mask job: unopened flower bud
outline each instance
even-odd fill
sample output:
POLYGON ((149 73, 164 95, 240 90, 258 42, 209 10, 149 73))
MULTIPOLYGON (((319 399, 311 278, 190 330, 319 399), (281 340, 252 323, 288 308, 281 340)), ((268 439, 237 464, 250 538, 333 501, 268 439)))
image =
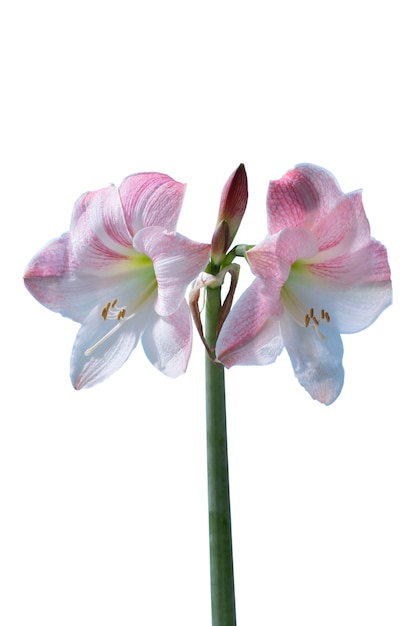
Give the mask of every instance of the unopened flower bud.
POLYGON ((246 209, 248 197, 248 188, 246 172, 242 163, 231 175, 223 188, 216 227, 213 237, 213 246, 216 244, 216 248, 213 247, 212 255, 213 260, 215 255, 218 263, 220 256, 220 243, 225 236, 226 232, 225 223, 228 227, 226 247, 223 251, 223 258, 234 239, 246 209))

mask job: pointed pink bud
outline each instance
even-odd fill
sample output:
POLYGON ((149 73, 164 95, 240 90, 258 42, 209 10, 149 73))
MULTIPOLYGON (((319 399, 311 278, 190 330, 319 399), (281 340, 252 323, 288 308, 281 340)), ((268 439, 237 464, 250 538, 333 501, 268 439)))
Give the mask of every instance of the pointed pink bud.
POLYGON ((236 234, 246 209, 248 197, 248 188, 246 172, 243 163, 230 176, 223 189, 220 204, 215 234, 213 236, 213 253, 218 262, 220 251, 220 241, 227 231, 221 223, 225 223, 229 226, 228 241, 225 241, 226 247, 222 259, 224 257, 236 234))

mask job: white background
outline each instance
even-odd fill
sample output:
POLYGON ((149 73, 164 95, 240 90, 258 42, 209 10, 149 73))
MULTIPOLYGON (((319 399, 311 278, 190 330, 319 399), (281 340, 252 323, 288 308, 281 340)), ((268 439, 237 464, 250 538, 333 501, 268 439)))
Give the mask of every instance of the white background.
MULTIPOLYGON (((373 235, 388 247, 394 290, 394 304, 365 332, 344 338, 346 381, 341 397, 329 408, 312 401, 296 381, 286 354, 266 368, 236 368, 227 374, 229 448, 238 626, 416 625, 417 621, 417 557, 415 359, 416 68, 416 50, 411 1, 291 2, 167 2, 38 2, 15 2, 1 15, 1 131, 2 397, 0 437, 0 623, 5 626, 72 626, 155 625, 210 626, 210 608, 205 456, 203 350, 196 336, 187 375, 171 381, 152 368, 139 347, 119 373, 95 389, 75 393, 69 381, 69 357, 78 325, 41 307, 25 290, 21 279, 27 261, 46 241, 68 229, 73 203, 84 191, 98 189, 135 172, 157 170, 188 184, 178 231, 199 241, 210 241, 224 182, 241 161, 247 166, 250 195, 248 209, 237 242, 256 243, 266 234, 266 186, 298 162, 313 162, 334 172, 345 192, 361 187, 373 235)), ((242 288, 252 280, 245 267, 242 288)))

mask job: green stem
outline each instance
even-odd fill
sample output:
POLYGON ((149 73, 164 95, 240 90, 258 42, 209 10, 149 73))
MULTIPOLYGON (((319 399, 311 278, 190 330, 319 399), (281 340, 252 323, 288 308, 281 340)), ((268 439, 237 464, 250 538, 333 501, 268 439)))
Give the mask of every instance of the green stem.
MULTIPOLYGON (((224 369, 222 365, 214 363, 206 354, 206 404, 207 440, 208 496, 210 551, 212 626, 236 626, 233 563, 229 486, 227 442, 225 388, 224 369)), ((216 288, 207 288, 206 309, 206 341, 210 347, 214 346, 221 303, 220 287, 216 288)))

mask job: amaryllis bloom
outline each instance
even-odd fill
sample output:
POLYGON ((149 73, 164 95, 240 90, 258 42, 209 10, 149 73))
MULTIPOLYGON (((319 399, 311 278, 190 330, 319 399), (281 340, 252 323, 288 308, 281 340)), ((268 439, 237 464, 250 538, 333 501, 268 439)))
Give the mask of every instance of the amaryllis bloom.
POLYGON ((270 182, 267 201, 269 234, 260 244, 247 251, 247 260, 256 278, 232 309, 224 324, 217 343, 217 359, 227 367, 235 365, 266 364, 274 362, 285 346, 291 359, 296 377, 314 399, 326 404, 332 403, 338 396, 343 386, 344 374, 342 363, 343 347, 340 334, 357 332, 369 326, 391 302, 392 294, 388 261, 385 247, 370 237, 370 227, 363 208, 360 190, 344 195, 335 179, 327 170, 306 163, 290 171, 280 180, 270 182))
POLYGON ((192 328, 190 312, 184 297, 187 286, 202 271, 209 259, 210 245, 193 242, 175 231, 186 186, 163 174, 143 173, 127 177, 118 188, 112 185, 104 189, 84 194, 75 204, 69 231, 46 245, 29 263, 24 278, 26 287, 43 305, 82 324, 74 344, 71 361, 71 379, 75 388, 89 387, 105 379, 121 367, 141 339, 146 355, 153 365, 168 376, 175 377, 186 370, 192 344, 192 328))

